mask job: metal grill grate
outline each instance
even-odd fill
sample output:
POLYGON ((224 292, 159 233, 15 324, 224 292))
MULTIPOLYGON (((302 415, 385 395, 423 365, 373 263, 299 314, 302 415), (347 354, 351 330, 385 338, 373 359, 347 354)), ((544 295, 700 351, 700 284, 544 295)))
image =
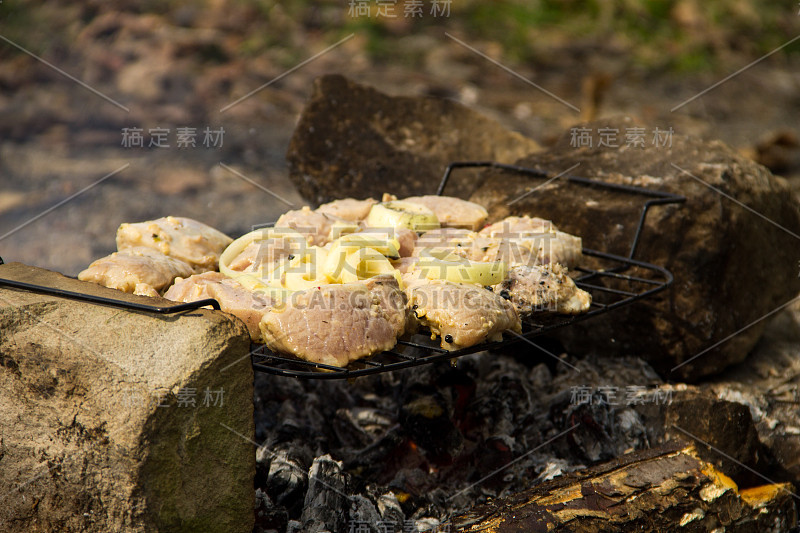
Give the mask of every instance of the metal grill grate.
MULTIPOLYGON (((592 294, 592 305, 589 311, 581 315, 567 317, 548 313, 536 314, 523 323, 523 334, 506 332, 501 343, 484 343, 456 351, 446 351, 427 336, 419 334, 408 340, 400 340, 393 349, 352 363, 345 368, 310 362, 271 352, 263 346, 256 347, 251 354, 254 370, 281 376, 310 379, 348 379, 445 361, 488 349, 502 349, 553 331, 597 316, 648 297, 666 289, 673 281, 672 273, 662 267, 633 259, 639 243, 648 211, 652 206, 684 202, 685 198, 679 195, 637 187, 613 184, 571 175, 562 177, 569 182, 578 185, 637 195, 648 199, 643 205, 628 257, 621 256, 584 248, 583 255, 595 258, 598 264, 595 268, 579 267, 571 269, 582 274, 575 279, 576 285, 592 294)), ((549 174, 541 170, 492 162, 455 162, 448 167, 437 189, 438 196, 443 193, 453 170, 460 168, 496 168, 546 179, 552 179, 549 174)))
POLYGON ((263 346, 258 347, 251 353, 254 370, 288 377, 322 379, 346 379, 449 360, 487 349, 501 349, 572 324, 591 318, 650 296, 668 287, 672 281, 672 274, 664 268, 618 256, 584 248, 583 254, 600 259, 605 266, 600 269, 576 268, 582 275, 574 280, 578 286, 592 294, 592 307, 584 314, 568 317, 550 314, 534 315, 535 321, 523 321, 522 335, 506 332, 501 343, 484 343, 456 351, 447 351, 441 348, 437 342, 422 334, 415 335, 411 340, 400 340, 394 349, 351 363, 347 368, 309 362, 288 356, 272 353, 263 346), (627 275, 617 271, 633 269, 639 270, 638 275, 627 275), (603 286, 603 282, 611 286, 603 286))

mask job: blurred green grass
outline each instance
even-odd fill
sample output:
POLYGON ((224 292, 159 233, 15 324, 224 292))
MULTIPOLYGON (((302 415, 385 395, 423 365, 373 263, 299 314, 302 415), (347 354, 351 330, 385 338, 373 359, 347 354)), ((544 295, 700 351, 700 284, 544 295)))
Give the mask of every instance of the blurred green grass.
MULTIPOLYGON (((502 48, 504 57, 516 62, 546 62, 558 48, 593 48, 599 53, 610 47, 627 54, 633 64, 648 69, 687 72, 727 68, 734 62, 749 58, 754 59, 775 49, 800 33, 799 6, 789 1, 764 3, 751 0, 641 0, 600 0, 588 1, 566 0, 497 0, 490 2, 454 0, 451 5, 451 16, 446 19, 424 18, 414 22, 413 31, 431 31, 435 28, 461 31, 467 39, 498 43, 502 48)), ((385 43, 393 34, 386 21, 374 18, 360 18, 347 22, 348 30, 363 31, 369 36, 368 51, 378 59, 397 59, 403 52, 385 43)), ((796 42, 782 50, 784 54, 800 54, 800 43, 796 42)))
MULTIPOLYGON (((227 24, 216 19, 221 11, 242 22, 222 28, 241 37, 238 53, 248 56, 268 52, 287 64, 308 56, 306 35, 332 42, 353 31, 366 36, 365 52, 376 61, 395 61, 411 66, 420 63, 422 50, 398 46, 397 38, 423 33, 439 39, 445 30, 478 44, 497 43, 505 59, 512 63, 534 63, 557 67, 561 52, 578 52, 582 55, 611 53, 624 56, 631 64, 645 70, 685 72, 725 69, 758 58, 800 34, 800 6, 793 0, 766 3, 753 0, 496 0, 489 2, 473 0, 451 0, 449 17, 430 15, 432 0, 422 0, 425 16, 412 19, 403 17, 405 0, 396 0, 394 20, 373 16, 352 17, 351 7, 366 4, 374 14, 378 0, 285 0, 206 0, 195 2, 184 0, 144 1, 122 0, 73 3, 67 0, 40 0, 24 3, 7 1, 0 3, 1 34, 39 54, 50 57, 66 55, 77 32, 98 13, 110 10, 156 14, 166 18, 190 4, 201 13, 196 19, 205 27, 227 24)), ((775 57, 800 54, 800 42, 794 42, 775 57)), ((0 46, 0 57, 7 57, 15 51, 8 45, 0 46)))

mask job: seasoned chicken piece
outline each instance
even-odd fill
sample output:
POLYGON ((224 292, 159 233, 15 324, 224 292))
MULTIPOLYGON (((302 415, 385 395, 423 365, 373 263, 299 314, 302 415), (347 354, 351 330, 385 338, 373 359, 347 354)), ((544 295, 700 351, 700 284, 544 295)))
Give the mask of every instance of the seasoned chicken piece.
POLYGON ((564 314, 579 314, 589 310, 591 303, 591 294, 577 287, 574 282, 567 274, 567 269, 558 264, 544 266, 514 266, 509 270, 507 278, 499 284, 493 286, 494 292, 514 305, 521 316, 526 316, 538 311, 546 311, 564 314))
POLYGON ((195 273, 218 269, 219 256, 232 241, 230 237, 209 226, 188 218, 168 216, 154 220, 138 223, 124 223, 118 228, 116 238, 117 247, 119 251, 140 246, 145 246, 192 265, 195 273))
POLYGON ((185 279, 178 279, 175 284, 168 289, 163 297, 178 302, 191 302, 209 298, 215 299, 220 305, 221 310, 237 317, 244 322, 253 342, 261 342, 262 338, 259 324, 266 312, 273 306, 274 302, 269 298, 257 292, 248 290, 232 279, 218 272, 207 272, 202 274, 193 275, 185 279))
POLYGON ((437 335, 441 337, 441 347, 447 350, 455 350, 468 347, 488 340, 497 341, 502 340, 502 333, 507 330, 521 332, 520 319, 514 306, 493 292, 477 285, 455 283, 442 280, 420 280, 412 283, 405 289, 408 296, 408 304, 420 325, 429 328, 434 339, 437 335))
POLYGON ((488 212, 484 207, 478 204, 457 198, 453 197, 433 195, 407 197, 405 201, 417 203, 424 205, 433 211, 443 227, 451 227, 464 228, 472 230, 478 230, 483 226, 488 217, 488 212))
POLYGON ((348 198, 346 199, 341 199, 328 203, 322 205, 317 208, 316 212, 352 222, 360 222, 366 218, 372 206, 378 202, 374 199, 359 200, 348 198))
POLYGON ((305 236, 309 245, 314 245, 321 246, 328 242, 331 234, 331 230, 336 222, 342 222, 342 220, 332 215, 317 211, 312 211, 308 206, 304 206, 302 209, 289 211, 283 214, 275 223, 275 228, 291 228, 305 236))
POLYGON ((275 351, 292 354, 308 361, 337 366, 346 366, 349 362, 392 348, 406 329, 406 299, 393 276, 384 275, 353 283, 326 285, 294 293, 284 306, 269 311, 262 320, 260 326, 266 346, 275 351))
POLYGON ((183 261, 170 257, 148 247, 132 247, 96 260, 86 269, 78 274, 78 279, 95 283, 129 293, 135 293, 145 295, 152 295, 170 285, 176 277, 190 276, 193 272, 192 267, 183 261))

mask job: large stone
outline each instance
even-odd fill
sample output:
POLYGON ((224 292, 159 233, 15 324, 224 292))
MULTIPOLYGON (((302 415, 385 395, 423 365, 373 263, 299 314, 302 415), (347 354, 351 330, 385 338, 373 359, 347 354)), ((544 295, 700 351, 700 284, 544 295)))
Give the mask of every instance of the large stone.
MULTIPOLYGON (((766 321, 755 322, 796 296, 800 288, 798 266, 800 259, 800 205, 785 180, 773 176, 766 168, 741 156, 721 142, 706 142, 673 134, 671 147, 655 146, 648 137, 644 147, 634 149, 619 141, 619 148, 599 147, 598 129, 606 127, 623 133, 634 124, 628 119, 584 124, 593 134, 593 147, 572 148, 570 131, 550 151, 519 160, 518 165, 543 169, 554 175, 581 164, 570 173, 617 184, 634 185, 686 195, 686 204, 652 207, 635 258, 667 267, 675 276, 673 287, 658 296, 565 329, 560 336, 569 350, 576 353, 589 352, 639 354, 664 376, 676 380, 694 381, 744 359, 761 335, 766 321)), ((470 199, 488 207, 491 221, 510 215, 530 214, 553 220, 561 229, 582 236, 585 247, 627 256, 644 200, 639 197, 578 186, 560 178, 515 201, 522 195, 543 184, 543 180, 509 172, 488 171, 482 186, 470 199)))
MULTIPOLYGON (((165 316, 130 311, 0 287, 0 528, 4 532, 145 532, 189 531, 252 532, 255 459, 251 442, 253 435, 253 376, 248 356, 249 338, 244 324, 229 315, 204 309, 165 316)), ((51 272, 14 263, 0 266, 0 277, 59 287, 143 303, 169 305, 169 301, 135 296, 67 278, 51 272)))
POLYGON ((800 301, 796 301, 771 321, 758 344, 745 361, 728 369, 711 383, 703 386, 721 399, 744 404, 748 407, 760 439, 769 450, 769 456, 782 466, 795 484, 800 483, 800 419, 798 415, 798 402, 800 398, 800 358, 797 353, 800 342, 800 301))
MULTIPOLYGON (((507 130, 496 122, 451 100, 411 97, 390 97, 372 88, 357 84, 339 75, 327 75, 316 80, 311 98, 305 108, 292 138, 287 155, 291 178, 304 198, 316 204, 344 197, 380 197, 384 191, 404 196, 434 193, 448 164, 460 160, 492 160, 510 163, 540 149, 534 141, 507 130)), ((448 193, 467 196, 475 188, 478 172, 460 171, 448 193)))

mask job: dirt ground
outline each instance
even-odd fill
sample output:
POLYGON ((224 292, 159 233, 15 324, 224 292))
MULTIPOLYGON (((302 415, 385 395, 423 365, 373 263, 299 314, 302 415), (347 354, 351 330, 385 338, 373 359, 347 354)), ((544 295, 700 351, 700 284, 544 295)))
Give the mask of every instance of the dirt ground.
MULTIPOLYGON (((381 20, 375 14, 355 16, 355 2, 288 3, 254 2, 229 3, 218 0, 197 4, 179 3, 139 6, 127 2, 73 4, 57 2, 19 6, 0 4, 5 30, 0 32, 0 248, 0 257, 75 275, 94 259, 112 251, 118 224, 169 215, 194 217, 236 237, 254 225, 273 220, 290 204, 304 203, 288 180, 284 155, 295 124, 316 76, 337 72, 392 94, 427 95, 455 99, 546 145, 582 120, 625 114, 637 117, 650 134, 655 128, 721 140, 765 162, 800 186, 797 116, 800 109, 800 59, 793 44, 745 68, 765 55, 742 39, 740 45, 711 47, 709 68, 681 69, 655 60, 643 65, 634 43, 622 36, 575 38, 570 27, 539 21, 517 48, 470 24, 480 6, 467 1, 450 16, 432 17, 428 1, 422 17, 381 20), (135 128, 141 129, 143 146, 130 146, 135 128), (519 54, 520 45, 531 54, 519 54)), ((699 14, 677 1, 662 24, 695 28, 699 14)), ((797 6, 786 5, 781 28, 787 42, 800 31, 797 6)), ((674 50, 654 48, 651 57, 670 57, 674 50)))

